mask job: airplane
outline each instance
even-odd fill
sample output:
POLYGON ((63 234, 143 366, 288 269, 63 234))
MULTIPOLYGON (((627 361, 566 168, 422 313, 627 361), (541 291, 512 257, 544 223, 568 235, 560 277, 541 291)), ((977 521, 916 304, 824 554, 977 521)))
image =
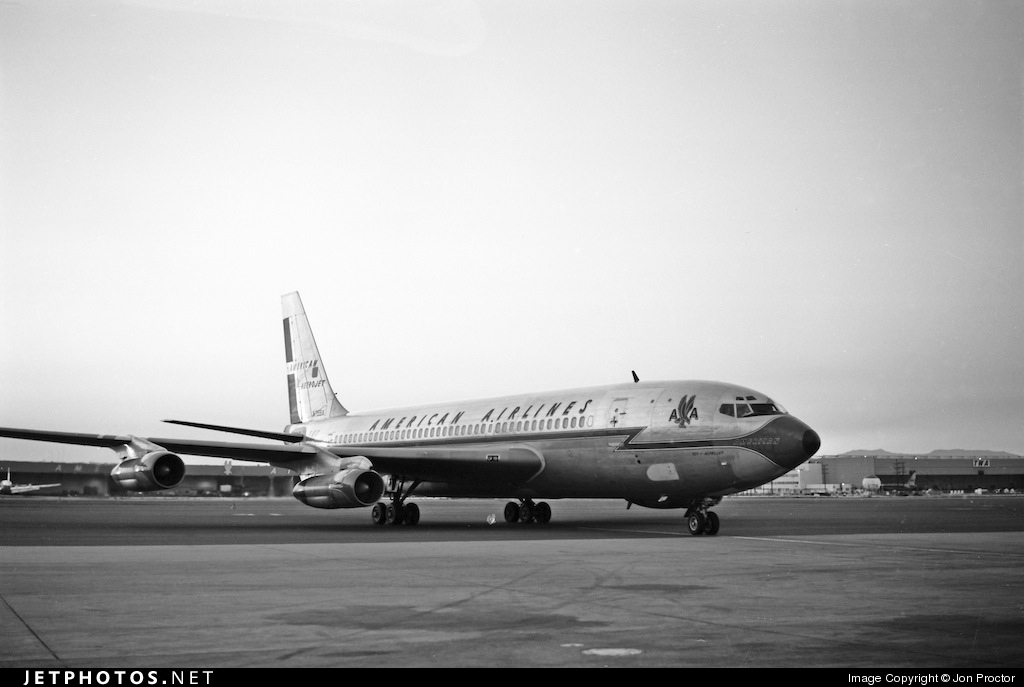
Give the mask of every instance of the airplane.
POLYGON ((919 494, 925 490, 916 484, 917 471, 911 471, 907 482, 902 484, 892 485, 884 485, 880 488, 889 494, 904 496, 919 494))
POLYGON ((290 420, 281 433, 180 420, 164 422, 276 441, 280 444, 106 435, 0 428, 0 437, 104 447, 114 450, 120 462, 111 472, 112 480, 126 489, 143 492, 174 488, 185 478, 185 465, 178 453, 266 463, 299 474, 292 495, 307 506, 329 509, 370 507, 373 524, 414 525, 420 521, 420 507, 410 497, 430 497, 508 499, 503 515, 507 523, 548 523, 552 510, 544 499, 623 499, 626 504, 658 509, 682 509, 691 535, 717 535, 721 521, 712 509, 724 496, 748 490, 780 477, 809 459, 820 447, 819 434, 764 394, 737 385, 708 381, 638 381, 600 386, 352 413, 340 403, 330 383, 298 292, 282 295, 285 364, 290 420))
POLYGON ((0 481, 0 495, 18 495, 48 488, 61 486, 60 483, 53 484, 35 485, 30 484, 26 485, 15 485, 11 478, 11 469, 7 468, 7 478, 0 481))

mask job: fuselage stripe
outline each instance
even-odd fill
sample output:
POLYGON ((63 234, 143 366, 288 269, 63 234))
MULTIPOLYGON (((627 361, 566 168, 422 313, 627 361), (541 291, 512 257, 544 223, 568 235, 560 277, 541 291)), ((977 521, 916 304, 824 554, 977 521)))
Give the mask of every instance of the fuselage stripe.
POLYGON ((740 445, 737 442, 764 429, 765 425, 745 434, 728 438, 632 443, 634 439, 648 427, 617 428, 581 431, 516 434, 509 433, 486 436, 447 437, 411 440, 394 440, 356 443, 310 442, 348 451, 359 449, 404 448, 458 446, 478 445, 482 446, 513 443, 535 443, 568 440, 605 439, 613 437, 623 437, 622 443, 613 451, 647 451, 680 450, 713 447, 733 447, 749 449, 753 447, 740 445))

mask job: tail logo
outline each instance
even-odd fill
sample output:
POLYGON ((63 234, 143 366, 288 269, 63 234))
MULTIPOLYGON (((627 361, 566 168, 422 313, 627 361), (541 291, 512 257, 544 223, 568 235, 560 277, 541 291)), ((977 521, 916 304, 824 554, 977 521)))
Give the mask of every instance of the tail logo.
POLYGON ((697 408, 695 407, 696 395, 690 396, 684 395, 680 401, 677 408, 672 411, 669 420, 674 422, 681 428, 685 428, 694 420, 699 420, 697 408))
POLYGON ((318 376, 320 363, 319 359, 305 361, 293 362, 286 364, 286 371, 289 373, 304 371, 310 371, 313 377, 318 376))

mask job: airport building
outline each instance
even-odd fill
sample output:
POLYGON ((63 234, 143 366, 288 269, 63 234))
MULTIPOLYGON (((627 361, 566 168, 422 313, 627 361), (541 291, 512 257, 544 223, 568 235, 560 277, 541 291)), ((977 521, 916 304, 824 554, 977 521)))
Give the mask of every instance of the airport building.
POLYGON ((853 451, 838 455, 817 456, 785 476, 756 490, 760 493, 825 493, 869 491, 898 493, 949 492, 1024 492, 1024 456, 1007 453, 977 450, 942 450, 924 454, 899 454, 876 449, 872 451, 853 451))

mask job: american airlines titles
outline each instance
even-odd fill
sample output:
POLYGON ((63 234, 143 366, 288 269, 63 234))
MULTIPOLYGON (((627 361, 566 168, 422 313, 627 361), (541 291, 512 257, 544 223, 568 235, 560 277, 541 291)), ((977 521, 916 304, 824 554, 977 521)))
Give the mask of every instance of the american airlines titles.
POLYGON ((290 363, 286 366, 286 371, 290 374, 300 371, 311 370, 307 373, 309 378, 295 385, 297 389, 307 389, 320 388, 326 383, 327 379, 317 379, 319 376, 319 360, 312 360, 310 361, 301 361, 290 363))
MULTIPOLYGON (((509 421, 537 418, 543 412, 545 417, 553 417, 557 415, 568 415, 575 408, 580 415, 585 413, 594 399, 589 399, 581 405, 576 399, 568 403, 558 402, 550 405, 546 404, 531 404, 524 410, 521 406, 517 406, 509 411, 509 407, 504 408, 495 418, 496 407, 488 410, 478 422, 486 422, 492 421, 497 422, 502 420, 509 421)), ((427 415, 396 418, 392 417, 385 420, 378 419, 367 431, 372 431, 415 427, 428 426, 455 425, 462 419, 465 411, 436 413, 427 415)))

